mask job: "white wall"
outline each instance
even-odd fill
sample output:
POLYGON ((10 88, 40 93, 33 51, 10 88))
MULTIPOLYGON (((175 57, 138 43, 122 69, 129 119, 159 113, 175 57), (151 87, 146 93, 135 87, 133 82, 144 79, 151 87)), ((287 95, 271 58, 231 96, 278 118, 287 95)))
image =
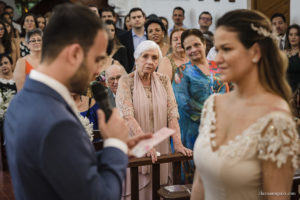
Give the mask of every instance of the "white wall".
POLYGON ((222 16, 226 12, 233 9, 242 8, 247 8, 247 0, 238 0, 234 3, 231 3, 227 0, 220 0, 220 2, 216 2, 213 0, 201 0, 203 1, 195 0, 141 0, 141 6, 147 14, 155 13, 156 14, 168 18, 169 22, 169 27, 173 25, 172 16, 173 7, 180 6, 185 9, 185 18, 184 23, 187 27, 194 28, 199 28, 198 21, 199 14, 203 11, 208 11, 212 14, 213 18, 213 24, 210 30, 214 30, 214 24, 218 18, 222 16))
MULTIPOLYGON (((214 31, 215 27, 215 23, 217 19, 225 13, 230 10, 241 8, 251 8, 251 0, 238 0, 234 3, 231 3, 227 0, 220 0, 220 2, 216 2, 213 0, 109 0, 109 2, 115 2, 115 6, 121 3, 121 14, 125 15, 133 7, 140 7, 144 10, 147 15, 154 13, 160 16, 166 17, 169 21, 169 26, 173 26, 172 16, 172 12, 174 7, 179 6, 183 7, 186 13, 184 23, 187 26, 191 28, 198 28, 198 18, 199 14, 203 11, 208 11, 212 13, 213 19, 213 23, 210 30, 214 31)), ((291 24, 295 23, 300 24, 300 0, 290 0, 290 20, 291 24)))
POLYGON ((290 23, 292 24, 297 23, 295 24, 300 24, 300 0, 290 0, 290 23))
POLYGON ((198 21, 199 14, 203 11, 208 11, 212 14, 213 18, 213 23, 210 29, 212 32, 215 28, 214 22, 220 17, 227 11, 239 8, 249 8, 249 4, 250 0, 237 0, 233 3, 231 3, 227 0, 220 0, 220 2, 216 2, 212 0, 109 0, 109 4, 114 2, 116 6, 122 1, 122 5, 120 6, 124 12, 121 14, 126 14, 133 7, 141 7, 147 15, 154 13, 159 16, 163 16, 167 18, 169 22, 169 27, 173 26, 172 16, 173 8, 179 6, 185 9, 185 18, 184 23, 187 27, 192 28, 199 28, 198 21))

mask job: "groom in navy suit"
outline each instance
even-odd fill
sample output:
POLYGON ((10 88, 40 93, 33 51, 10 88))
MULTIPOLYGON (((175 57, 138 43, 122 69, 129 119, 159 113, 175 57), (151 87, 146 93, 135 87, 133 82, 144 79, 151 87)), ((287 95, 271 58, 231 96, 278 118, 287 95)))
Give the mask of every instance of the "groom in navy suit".
POLYGON ((113 110, 112 115, 106 124, 104 112, 98 110, 100 130, 104 139, 104 147, 102 151, 96 153, 83 126, 78 118, 75 104, 69 92, 83 93, 87 88, 90 82, 101 69, 100 63, 105 57, 108 36, 102 23, 89 9, 78 5, 66 4, 57 7, 44 33, 43 39, 41 63, 37 69, 32 71, 26 81, 24 87, 13 99, 6 114, 4 127, 8 162, 13 184, 16 199, 44 200, 67 199, 89 200, 94 199, 120 199, 121 195, 122 182, 125 176, 128 161, 127 150, 135 145, 141 138, 128 141, 128 129, 117 110, 113 110))

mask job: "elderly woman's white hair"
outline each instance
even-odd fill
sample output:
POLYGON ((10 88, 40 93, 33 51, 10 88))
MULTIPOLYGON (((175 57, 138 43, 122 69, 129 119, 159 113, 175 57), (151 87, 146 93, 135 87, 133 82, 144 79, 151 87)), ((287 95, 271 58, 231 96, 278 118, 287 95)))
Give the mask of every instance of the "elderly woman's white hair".
POLYGON ((162 53, 160 48, 155 42, 150 40, 146 40, 146 41, 141 42, 137 47, 134 53, 134 58, 136 59, 140 57, 142 53, 148 50, 157 49, 159 54, 159 59, 163 58, 162 57, 162 53))

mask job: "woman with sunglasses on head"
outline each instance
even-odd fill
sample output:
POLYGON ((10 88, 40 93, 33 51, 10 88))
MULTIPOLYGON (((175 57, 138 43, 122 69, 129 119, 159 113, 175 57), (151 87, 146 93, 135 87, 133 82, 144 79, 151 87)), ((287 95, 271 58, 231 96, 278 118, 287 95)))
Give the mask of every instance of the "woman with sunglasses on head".
POLYGON ((16 68, 14 72, 14 79, 16 83, 17 89, 19 92, 22 88, 26 77, 29 74, 32 69, 37 68, 37 67, 40 62, 42 46, 42 38, 43 32, 39 29, 35 29, 31 30, 26 33, 26 38, 25 38, 27 43, 30 51, 30 54, 22 58, 21 58, 17 61, 16 68))

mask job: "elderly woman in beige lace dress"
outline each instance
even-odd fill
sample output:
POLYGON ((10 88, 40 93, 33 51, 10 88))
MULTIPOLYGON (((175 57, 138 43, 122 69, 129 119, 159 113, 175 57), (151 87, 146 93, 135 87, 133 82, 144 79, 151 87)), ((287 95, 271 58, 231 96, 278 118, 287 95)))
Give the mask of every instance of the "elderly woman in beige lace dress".
MULTIPOLYGON (((177 131, 172 137, 173 138, 175 151, 180 152, 185 155, 192 156, 192 151, 184 147, 181 141, 178 120, 179 117, 176 102, 170 82, 169 78, 165 75, 156 73, 155 70, 162 56, 160 48, 155 42, 147 40, 141 43, 136 49, 134 54, 136 67, 136 71, 124 76, 120 79, 116 97, 116 102, 117 108, 119 108, 130 129, 131 136, 139 135, 147 133, 153 133, 164 127, 168 127, 177 131)), ((149 168, 142 168, 140 171, 140 199, 151 199, 151 174, 149 168)), ((150 151, 147 156, 152 158, 152 162, 156 162, 158 153, 162 154, 166 154, 170 152, 170 145, 169 140, 165 140, 150 151)), ((168 184, 168 165, 166 164, 161 165, 161 184, 168 184)))

